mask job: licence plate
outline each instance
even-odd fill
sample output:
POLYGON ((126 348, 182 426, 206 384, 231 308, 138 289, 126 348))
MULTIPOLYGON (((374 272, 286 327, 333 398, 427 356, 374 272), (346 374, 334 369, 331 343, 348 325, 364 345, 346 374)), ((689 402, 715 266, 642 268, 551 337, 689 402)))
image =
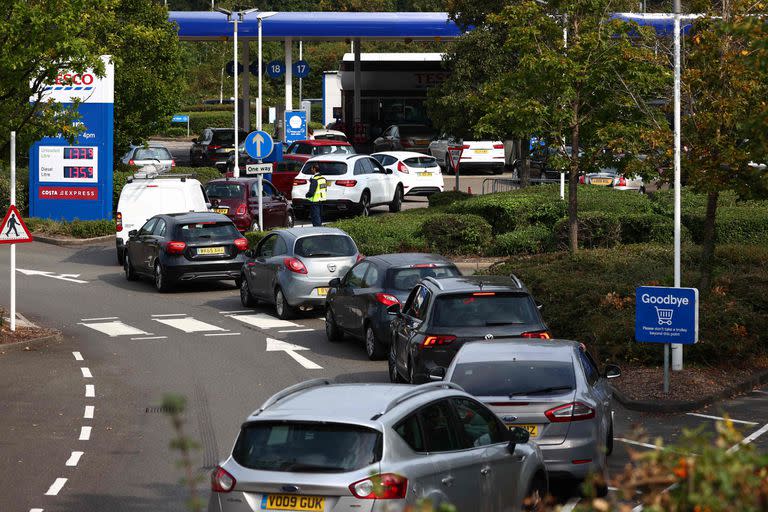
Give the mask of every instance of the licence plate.
POLYGON ((281 495, 271 494, 269 495, 264 495, 262 499, 262 509, 269 510, 314 511, 324 511, 324 502, 325 498, 321 497, 288 495, 281 495))
POLYGON ((217 255, 225 253, 225 247, 204 247, 197 249, 197 255, 217 255))
POLYGON ((590 180, 591 184, 595 185, 604 186, 608 186, 612 184, 613 183, 613 179, 609 178, 594 178, 590 180))
POLYGON ((538 425, 532 424, 509 424, 507 425, 510 430, 513 428, 522 428, 528 431, 531 437, 538 437, 538 425))
POLYGON ((327 287, 319 287, 321 288, 316 288, 316 290, 319 296, 325 296, 328 294, 329 288, 327 287))
POLYGON ((478 154, 485 154, 489 153, 489 150, 485 149, 475 149, 474 152, 478 154))
POLYGON ((427 177, 432 176, 432 173, 428 172, 419 172, 418 175, 423 177, 427 177))
POLYGON ((228 208, 214 208, 213 212, 226 215, 228 212, 228 208))
POLYGON ((419 146, 425 146, 429 145, 430 140, 415 140, 416 145, 419 146))

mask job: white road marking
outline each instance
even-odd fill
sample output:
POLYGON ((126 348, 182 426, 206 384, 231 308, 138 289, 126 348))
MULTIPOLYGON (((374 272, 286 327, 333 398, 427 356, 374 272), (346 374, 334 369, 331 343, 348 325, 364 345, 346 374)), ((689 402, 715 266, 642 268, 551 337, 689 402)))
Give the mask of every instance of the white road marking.
POLYGON ((278 333, 289 333, 306 332, 310 332, 316 330, 311 328, 307 328, 305 329, 297 329, 283 330, 279 330, 278 333))
POLYGON ((62 489, 67 482, 67 478, 57 478, 54 482, 45 493, 46 496, 56 496, 62 489))
POLYGON ((203 335, 207 337, 224 336, 237 336, 242 334, 239 332, 225 332, 223 333, 213 333, 205 334, 203 335))
POLYGON ((184 317, 188 316, 188 315, 184 313, 180 313, 178 314, 156 314, 150 315, 154 318, 169 317, 184 317))
POLYGON ((120 321, 109 321, 111 322, 89 323, 85 323, 81 322, 80 324, 112 337, 125 336, 133 336, 150 335, 152 334, 126 324, 120 321))
POLYGON ((85 386, 85 397, 90 398, 94 398, 95 396, 95 386, 91 384, 89 384, 85 386))
POLYGON ((262 329, 281 328, 304 327, 293 322, 279 319, 267 314, 261 313, 256 314, 244 315, 229 315, 229 317, 249 325, 262 329))
POLYGON ((581 499, 582 498, 576 497, 571 497, 562 508, 561 511, 564 512, 572 512, 574 509, 579 503, 581 499))
POLYGON ((69 467, 76 467, 79 462, 80 459, 84 453, 85 452, 79 451, 72 451, 70 457, 66 462, 65 465, 69 467))
POLYGON ((270 338, 266 338, 266 351, 284 351, 291 357, 306 369, 322 369, 321 366, 301 355, 296 352, 301 351, 308 350, 308 348, 270 338))
POLYGON ((93 376, 89 368, 85 367, 80 367, 81 371, 84 378, 92 378, 93 376))
POLYGON ((90 439, 92 428, 91 426, 82 426, 81 428, 81 432, 79 438, 79 440, 84 441, 86 441, 90 439))
POLYGON ((44 509, 40 508, 33 508, 28 511, 30 512, 44 512, 44 509))
POLYGON ((757 425, 760 423, 750 421, 733 419, 716 416, 702 414, 696 413, 687 413, 687 415, 709 419, 721 421, 725 421, 729 420, 734 423, 737 423, 749 425, 757 425))
POLYGON ((236 310, 234 311, 219 311, 219 314, 226 314, 224 315, 232 314, 251 313, 254 311, 252 310, 236 310))
POLYGON ((113 320, 117 320, 119 318, 117 317, 101 317, 99 318, 85 318, 81 319, 82 322, 97 321, 113 320))
POLYGON ((622 442, 628 444, 657 450, 662 449, 658 446, 653 444, 645 443, 619 437, 615 437, 614 440, 622 442))
POLYGON ((94 417, 94 410, 95 410, 94 406, 90 405, 86 405, 84 409, 84 419, 93 419, 94 417))
MULTIPOLYGON (((678 486, 678 483, 674 483, 661 491, 661 494, 666 493, 674 489, 678 486)), ((635 506, 631 511, 632 512, 641 512, 644 508, 642 504, 635 506)))
POLYGON ((763 394, 767 394, 768 396, 768 391, 762 390, 754 390, 752 391, 758 393, 763 394))
POLYGON ((738 450, 741 446, 749 444, 767 432, 768 432, 768 423, 762 427, 748 436, 738 443, 727 450, 727 453, 731 453, 738 450))
POLYGON ((187 333, 191 333, 209 331, 226 331, 226 329, 197 320, 191 317, 186 317, 184 318, 171 318, 165 319, 155 318, 154 321, 159 322, 187 333))
POLYGON ((134 337, 129 339, 134 340, 151 340, 162 339, 166 339, 169 337, 165 336, 148 336, 146 337, 134 337))
POLYGON ((54 278, 55 279, 77 283, 85 284, 89 282, 87 281, 76 279, 81 274, 55 274, 54 272, 46 271, 30 270, 18 268, 16 270, 26 275, 37 275, 54 278))
POLYGON ((80 352, 76 351, 72 352, 72 353, 76 361, 83 361, 84 359, 80 352))

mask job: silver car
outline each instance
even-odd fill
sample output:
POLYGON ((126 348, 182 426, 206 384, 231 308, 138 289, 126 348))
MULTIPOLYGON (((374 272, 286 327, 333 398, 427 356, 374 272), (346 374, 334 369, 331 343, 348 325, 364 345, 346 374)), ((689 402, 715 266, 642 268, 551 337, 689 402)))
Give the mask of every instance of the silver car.
POLYGON ((231 454, 212 474, 209 512, 252 512, 258 510, 290 510, 334 512, 402 511, 422 500, 429 500, 434 505, 451 502, 459 511, 479 510, 484 512, 520 510, 527 496, 533 504, 547 491, 547 477, 539 448, 528 440, 528 433, 521 429, 510 430, 486 407, 451 383, 431 383, 418 386, 387 384, 333 384, 325 380, 317 379, 293 386, 273 396, 244 421, 231 454))
POLYGON ((158 145, 153 145, 149 146, 132 146, 128 152, 122 157, 121 162, 124 164, 140 167, 152 165, 159 171, 168 171, 176 165, 171 153, 164 146, 158 145))
MULTIPOLYGON (((467 343, 460 350, 445 373, 445 380, 457 384, 486 404, 510 427, 515 426, 526 429, 542 450, 550 478, 584 479, 591 473, 604 475, 613 445, 613 412, 611 403, 612 393, 606 380, 620 376, 620 369, 614 365, 606 365, 604 372, 600 373, 593 359, 579 342, 562 340, 532 341, 487 341, 467 343)), ((607 488, 600 486, 598 493, 607 493, 607 488)))
POLYGON ((278 317, 284 320, 293 317, 297 308, 319 307, 324 306, 330 280, 344 275, 361 257, 352 238, 342 230, 322 227, 299 227, 273 231, 262 239, 255 249, 248 251, 247 260, 243 267, 240 289, 241 302, 246 307, 255 306, 258 301, 273 303, 278 317))

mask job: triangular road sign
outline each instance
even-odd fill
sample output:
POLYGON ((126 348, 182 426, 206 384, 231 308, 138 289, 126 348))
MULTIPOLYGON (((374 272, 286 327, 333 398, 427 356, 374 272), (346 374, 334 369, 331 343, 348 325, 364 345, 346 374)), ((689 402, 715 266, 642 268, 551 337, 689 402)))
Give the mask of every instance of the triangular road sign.
POLYGON ((459 166, 460 161, 463 151, 463 146, 450 146, 448 149, 450 164, 453 171, 456 172, 459 166))
POLYGON ((2 226, 0 229, 0 243, 8 244, 29 242, 33 241, 32 235, 24 223, 20 214, 15 206, 11 205, 2 222, 2 226))

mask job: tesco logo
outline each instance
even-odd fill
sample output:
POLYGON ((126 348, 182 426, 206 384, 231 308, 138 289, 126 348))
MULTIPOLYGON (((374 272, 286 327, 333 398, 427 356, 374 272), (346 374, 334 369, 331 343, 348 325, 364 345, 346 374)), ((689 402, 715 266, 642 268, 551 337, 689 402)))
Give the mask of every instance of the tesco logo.
POLYGON ((81 74, 64 73, 56 76, 55 83, 57 85, 91 85, 94 83, 95 79, 94 75, 89 73, 81 74))
POLYGON ((676 297, 672 295, 660 296, 652 296, 645 292, 641 297, 641 301, 645 304, 654 304, 675 306, 679 307, 682 306, 686 306, 690 304, 689 298, 683 297, 676 297))

